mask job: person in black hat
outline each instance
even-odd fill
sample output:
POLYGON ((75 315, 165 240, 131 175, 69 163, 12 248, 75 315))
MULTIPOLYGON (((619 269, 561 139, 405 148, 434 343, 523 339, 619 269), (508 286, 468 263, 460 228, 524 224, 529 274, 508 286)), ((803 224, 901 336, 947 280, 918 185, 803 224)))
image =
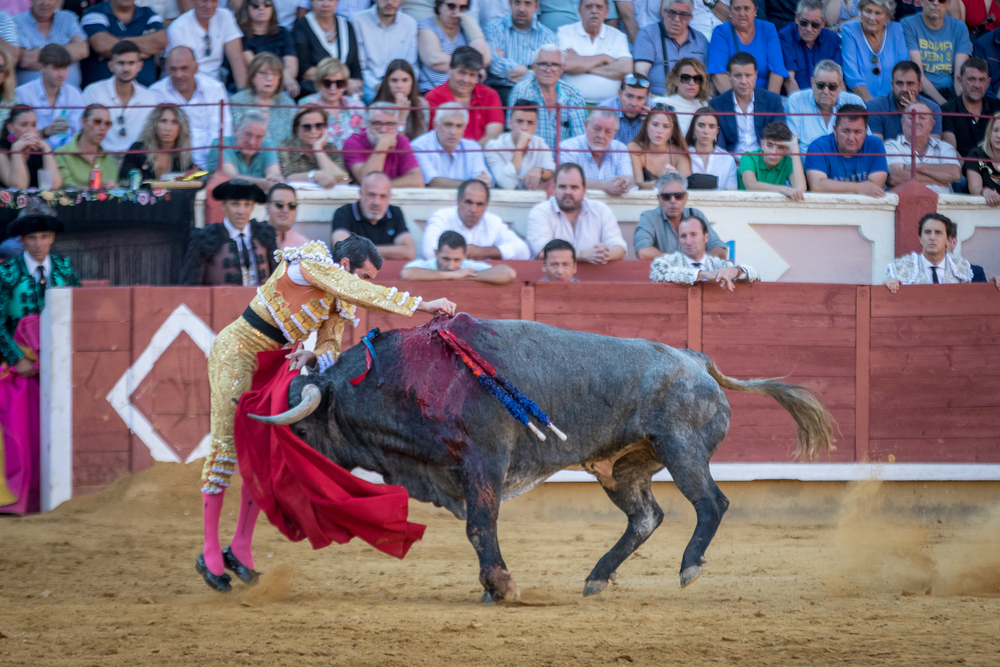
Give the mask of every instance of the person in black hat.
POLYGON ((219 184, 212 192, 212 197, 221 202, 227 217, 222 222, 191 230, 180 283, 190 285, 232 285, 255 286, 264 284, 277 265, 272 254, 277 249, 275 231, 269 224, 251 219, 254 205, 266 203, 266 195, 257 185, 245 179, 237 178, 219 184))
POLYGON ((7 235, 19 238, 24 248, 24 252, 0 265, 0 361, 13 367, 14 371, 24 378, 35 374, 33 364, 14 342, 13 335, 19 321, 25 316, 42 313, 46 288, 58 286, 79 286, 80 282, 67 258, 49 253, 57 232, 63 231, 63 223, 53 215, 50 207, 40 202, 30 202, 7 227, 7 235))

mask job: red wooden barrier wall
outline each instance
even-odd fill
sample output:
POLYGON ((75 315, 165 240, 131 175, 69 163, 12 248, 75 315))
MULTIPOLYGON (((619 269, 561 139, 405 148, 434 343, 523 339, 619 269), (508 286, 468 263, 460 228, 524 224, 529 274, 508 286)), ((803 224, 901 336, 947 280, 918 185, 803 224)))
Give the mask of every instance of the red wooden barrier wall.
MULTIPOLYGON (((398 288, 430 298, 446 295, 476 317, 532 319, 556 326, 614 336, 644 338, 707 352, 725 374, 740 378, 785 376, 820 392, 838 422, 837 447, 832 462, 896 459, 901 462, 1000 462, 1000 292, 988 285, 910 287, 893 296, 883 287, 809 284, 743 284, 732 294, 713 285, 686 287, 634 283, 594 284, 515 283, 500 288, 469 283, 396 283, 398 288)), ((183 303, 216 333, 239 315, 254 294, 252 288, 206 288, 80 288, 73 296, 73 383, 74 493, 92 491, 109 483, 122 473, 147 468, 151 459, 148 449, 105 399, 114 384, 140 356, 171 313, 183 303)), ((208 389, 205 353, 183 332, 164 351, 144 380, 134 390, 131 400, 182 461, 208 432, 208 389)), ((766 397, 729 393, 734 415, 730 432, 714 461, 790 461, 796 427, 787 413, 766 397)), ((361 311, 362 325, 345 333, 345 346, 352 345, 373 325, 385 330, 424 323, 429 317, 419 312, 413 319, 361 311)))

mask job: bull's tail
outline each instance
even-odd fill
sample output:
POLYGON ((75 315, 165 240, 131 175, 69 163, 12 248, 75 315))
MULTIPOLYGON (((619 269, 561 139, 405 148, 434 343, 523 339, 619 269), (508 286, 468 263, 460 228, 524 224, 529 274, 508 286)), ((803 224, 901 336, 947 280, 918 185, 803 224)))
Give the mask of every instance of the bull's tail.
POLYGON ((796 457, 816 458, 819 453, 828 453, 835 449, 831 416, 818 393, 806 387, 779 382, 775 379, 761 379, 739 380, 728 377, 721 373, 712 360, 705 357, 708 372, 722 388, 738 391, 760 393, 772 397, 793 417, 797 426, 797 446, 796 457))

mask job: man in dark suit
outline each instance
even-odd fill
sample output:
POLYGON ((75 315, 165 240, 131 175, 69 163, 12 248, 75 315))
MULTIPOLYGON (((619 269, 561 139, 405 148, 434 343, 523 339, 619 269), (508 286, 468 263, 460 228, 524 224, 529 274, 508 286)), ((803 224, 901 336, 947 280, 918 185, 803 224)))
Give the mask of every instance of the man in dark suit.
POLYGON ((727 72, 732 86, 731 90, 717 96, 710 101, 710 106, 722 115, 719 116, 720 128, 719 145, 727 151, 739 154, 760 150, 760 141, 765 126, 775 121, 782 120, 783 106, 781 96, 756 86, 757 76, 757 64, 753 55, 742 51, 732 55, 727 64, 727 72), (736 115, 724 115, 734 111, 736 115))

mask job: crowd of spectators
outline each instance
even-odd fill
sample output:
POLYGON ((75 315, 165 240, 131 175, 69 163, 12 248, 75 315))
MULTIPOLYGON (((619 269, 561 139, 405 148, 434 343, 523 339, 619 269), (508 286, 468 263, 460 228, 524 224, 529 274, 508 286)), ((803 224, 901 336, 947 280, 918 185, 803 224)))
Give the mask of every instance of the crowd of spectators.
MULTIPOLYGON (((485 259, 564 258, 551 242, 568 242, 576 259, 601 263, 623 258, 627 247, 611 209, 586 195, 588 188, 618 197, 635 188, 656 190, 661 206, 642 220, 634 242, 639 255, 677 252, 678 226, 693 214, 684 206, 689 189, 735 189, 776 192, 798 200, 807 192, 854 193, 877 198, 914 178, 939 193, 970 193, 1000 207, 1000 39, 995 15, 960 0, 925 0, 920 5, 892 0, 787 0, 758 5, 757 0, 565 1, 539 0, 110 0, 63 9, 57 0, 23 0, 24 11, 0 17, 0 186, 86 188, 91 170, 100 169, 105 184, 125 183, 135 169, 149 182, 202 170, 248 181, 273 194, 277 185, 320 188, 360 186, 363 202, 338 212, 340 229, 368 235, 390 255, 438 265, 411 268, 484 279, 482 270, 460 265, 485 259), (458 207, 431 220, 418 259, 398 209, 388 204, 393 187, 458 188, 458 207), (491 188, 541 190, 550 197, 530 212, 526 244, 486 210, 491 188), (451 231, 465 243, 442 242, 451 231)), ((709 228, 703 240, 710 255, 722 245, 709 228)))

